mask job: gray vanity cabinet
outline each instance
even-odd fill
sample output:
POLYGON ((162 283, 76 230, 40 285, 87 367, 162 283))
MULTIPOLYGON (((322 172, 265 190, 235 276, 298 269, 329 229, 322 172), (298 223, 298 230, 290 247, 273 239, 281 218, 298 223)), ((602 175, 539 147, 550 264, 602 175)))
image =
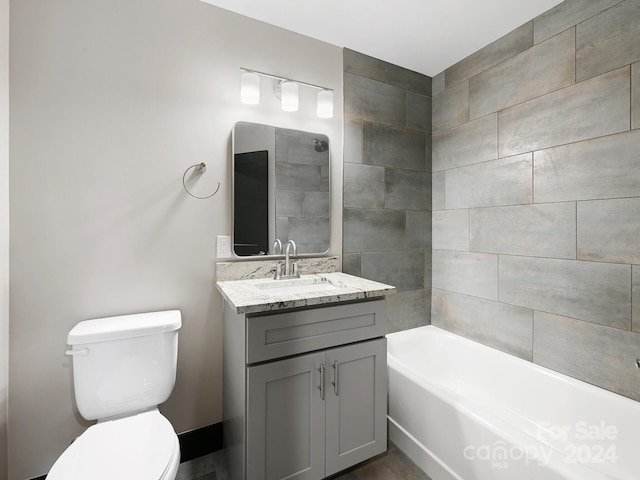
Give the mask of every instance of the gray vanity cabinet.
POLYGON ((338 472, 386 450, 386 339, 382 338, 349 346, 250 367, 248 375, 247 450, 247 478, 282 479, 320 479, 338 472))
POLYGON ((386 422, 387 399, 386 362, 386 306, 384 298, 360 303, 343 304, 264 315, 238 315, 227 309, 225 316, 225 357, 224 430, 231 480, 276 480, 281 479, 320 480, 385 451, 387 439, 386 422), (228 343, 233 338, 244 344, 234 347, 228 343))
POLYGON ((320 380, 319 368, 325 361, 325 354, 317 353, 248 368, 247 452, 247 479, 288 479, 307 480, 323 478, 325 458, 325 404, 316 388, 320 380))
POLYGON ((340 348, 327 352, 327 363, 329 367, 328 384, 325 395, 326 401, 326 476, 336 473, 385 451, 387 446, 387 436, 386 423, 387 405, 386 338, 371 341, 340 348))

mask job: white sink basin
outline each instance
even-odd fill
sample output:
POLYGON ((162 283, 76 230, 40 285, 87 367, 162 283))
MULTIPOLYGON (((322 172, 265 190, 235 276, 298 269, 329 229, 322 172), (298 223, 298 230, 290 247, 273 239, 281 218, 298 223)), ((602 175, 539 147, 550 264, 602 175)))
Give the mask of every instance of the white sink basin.
POLYGON ((302 278, 269 281, 255 285, 263 294, 278 296, 291 294, 318 293, 326 291, 339 290, 340 288, 324 277, 309 277, 311 278, 300 277, 302 278))

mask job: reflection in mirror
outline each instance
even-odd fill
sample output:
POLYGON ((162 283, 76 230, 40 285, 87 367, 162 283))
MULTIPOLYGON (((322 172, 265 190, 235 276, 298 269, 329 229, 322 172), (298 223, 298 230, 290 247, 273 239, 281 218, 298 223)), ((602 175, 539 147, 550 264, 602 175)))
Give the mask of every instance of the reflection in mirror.
POLYGON ((329 181, 330 147, 329 138, 325 135, 239 121, 234 127, 233 150, 233 235, 234 253, 238 256, 271 255, 282 255, 282 251, 273 251, 277 238, 284 246, 288 240, 294 240, 297 245, 298 254, 321 254, 329 251, 330 233, 330 188, 329 181))

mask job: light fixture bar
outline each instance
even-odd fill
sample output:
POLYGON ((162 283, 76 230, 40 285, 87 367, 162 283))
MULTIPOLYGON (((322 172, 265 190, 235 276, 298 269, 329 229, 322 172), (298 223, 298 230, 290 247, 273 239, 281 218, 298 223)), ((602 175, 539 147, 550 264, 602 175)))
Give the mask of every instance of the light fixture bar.
POLYGON ((240 68, 241 72, 241 101, 246 104, 257 105, 260 101, 260 77, 262 76, 277 80, 277 84, 274 89, 276 96, 280 99, 282 111, 294 112, 298 110, 299 104, 298 90, 300 85, 318 90, 316 97, 316 113, 319 118, 333 118, 333 107, 334 93, 333 89, 309 83, 245 68, 240 68))
POLYGON ((279 76, 258 71, 242 67, 239 69, 243 72, 253 73, 262 76, 282 81, 294 82, 300 85, 320 90, 333 91, 333 89, 301 81, 289 78, 279 76))

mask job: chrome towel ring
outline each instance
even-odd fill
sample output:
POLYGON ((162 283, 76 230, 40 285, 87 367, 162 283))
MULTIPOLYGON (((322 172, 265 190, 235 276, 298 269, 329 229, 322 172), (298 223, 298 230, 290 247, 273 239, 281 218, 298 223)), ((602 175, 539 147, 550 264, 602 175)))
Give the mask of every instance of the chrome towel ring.
POLYGON ((215 191, 209 195, 205 196, 198 196, 192 193, 188 188, 186 184, 186 177, 189 172, 193 169, 195 169, 195 173, 202 175, 206 170, 206 165, 203 161, 202 163, 192 165, 186 169, 183 175, 183 186, 186 192, 191 196, 197 199, 207 199, 213 197, 218 191, 220 187, 220 183, 219 181, 215 191))

